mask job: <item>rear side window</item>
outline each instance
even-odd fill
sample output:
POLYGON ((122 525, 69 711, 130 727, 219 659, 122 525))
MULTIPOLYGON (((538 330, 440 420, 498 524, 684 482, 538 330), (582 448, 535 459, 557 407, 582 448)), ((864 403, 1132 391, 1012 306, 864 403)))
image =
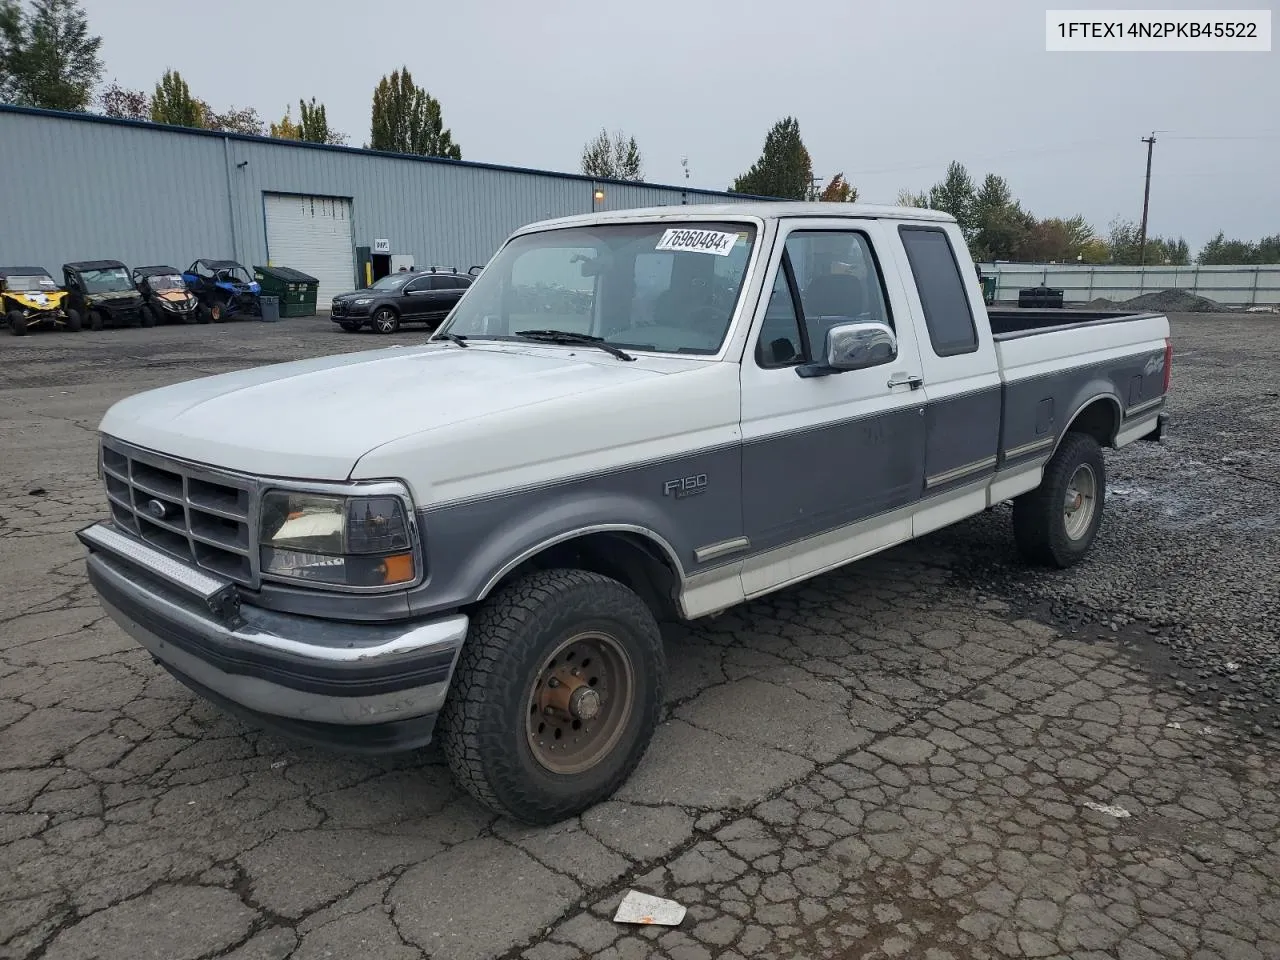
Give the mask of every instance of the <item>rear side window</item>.
POLYGON ((951 245, 945 231, 934 228, 902 226, 900 232, 920 298, 934 354, 943 357, 975 352, 978 348, 977 333, 964 282, 951 245))

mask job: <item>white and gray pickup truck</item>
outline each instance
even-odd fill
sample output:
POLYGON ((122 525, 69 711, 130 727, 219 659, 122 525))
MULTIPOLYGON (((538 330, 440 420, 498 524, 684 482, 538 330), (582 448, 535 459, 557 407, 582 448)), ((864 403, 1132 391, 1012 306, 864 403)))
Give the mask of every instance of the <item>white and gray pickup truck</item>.
POLYGON ((1013 500, 1013 540, 1027 561, 1064 568, 1085 556, 1102 520, 1106 474, 1102 450, 1162 436, 1172 354, 1168 319, 1154 315, 986 310, 962 234, 951 216, 924 210, 857 205, 758 203, 619 211, 532 224, 512 234, 428 343, 246 369, 149 391, 115 404, 102 419, 99 466, 110 517, 81 531, 89 577, 109 614, 180 681, 230 712, 297 739, 363 753, 414 749, 438 738, 457 781, 490 809, 533 823, 555 822, 612 794, 639 763, 663 706, 665 662, 659 622, 714 614, 1013 500))

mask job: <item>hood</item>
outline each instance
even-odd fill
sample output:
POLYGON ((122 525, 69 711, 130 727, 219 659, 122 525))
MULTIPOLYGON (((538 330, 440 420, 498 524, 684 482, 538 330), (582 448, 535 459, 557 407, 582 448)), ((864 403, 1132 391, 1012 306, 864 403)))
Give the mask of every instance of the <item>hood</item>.
POLYGON ((6 296, 10 297, 25 307, 32 309, 53 309, 59 307, 66 294, 60 291, 6 292, 6 296))
POLYGON ((115 305, 124 306, 133 301, 141 301, 141 295, 135 290, 126 290, 122 291, 114 291, 86 294, 85 299, 91 303, 105 305, 115 305))
POLYGON ((624 363, 596 351, 535 346, 430 344, 412 348, 392 348, 261 367, 181 383, 138 394, 110 407, 99 428, 117 439, 173 456, 256 475, 323 480, 346 480, 361 456, 379 446, 446 427, 571 396, 642 383, 702 363, 692 360, 644 358, 624 363))

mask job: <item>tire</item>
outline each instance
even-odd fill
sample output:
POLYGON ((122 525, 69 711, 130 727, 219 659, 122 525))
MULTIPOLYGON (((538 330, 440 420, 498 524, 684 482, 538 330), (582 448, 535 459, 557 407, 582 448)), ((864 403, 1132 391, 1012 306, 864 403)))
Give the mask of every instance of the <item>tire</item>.
POLYGON ((222 304, 215 303, 210 305, 209 309, 212 323, 221 323, 224 319, 224 310, 222 304))
POLYGON ((666 664, 660 631, 651 611, 636 594, 614 579, 583 570, 563 569, 531 573, 496 592, 473 619, 438 723, 443 751, 456 782, 489 810, 532 824, 550 824, 577 814, 614 793, 640 762, 656 727, 664 695, 666 664), (575 701, 582 689, 606 691, 604 698, 596 694, 595 738, 589 721, 540 707, 537 699, 559 686, 553 678, 540 683, 557 656, 560 671, 568 671, 576 653, 579 665, 598 661, 589 680, 584 672, 565 679, 581 685, 561 697, 569 704, 589 702, 590 693, 575 701), (557 746, 582 753, 554 755, 557 746), (581 729, 588 739, 581 745, 573 731, 581 729))
POLYGON ((157 319, 154 309, 149 304, 143 304, 138 311, 138 317, 140 326, 148 328, 156 325, 157 319))
POLYGON ((101 331, 104 327, 104 318, 102 312, 96 309, 89 311, 88 317, 89 321, 89 329, 92 331, 101 331))
POLYGON ((66 313, 65 329, 70 332, 80 332, 82 329, 82 319, 80 313, 73 309, 69 309, 66 313))
POLYGON ((25 318, 21 311, 13 310, 8 313, 6 318, 11 332, 14 336, 25 336, 28 331, 28 326, 25 318))
POLYGON ((1067 434, 1046 467, 1040 487, 1014 499, 1013 519, 1015 541, 1020 554, 1029 563, 1065 569, 1082 560, 1094 542, 1103 516, 1106 485, 1105 463, 1100 445, 1092 436, 1075 432, 1067 434), (1072 510, 1068 496, 1078 505, 1072 510))
POLYGON ((400 317, 394 310, 388 307, 383 307, 373 313, 370 325, 375 332, 382 334, 392 334, 398 331, 400 327, 400 317))
POLYGON ((199 324, 207 324, 211 322, 212 317, 210 309, 204 306, 200 306, 197 311, 196 319, 199 324))

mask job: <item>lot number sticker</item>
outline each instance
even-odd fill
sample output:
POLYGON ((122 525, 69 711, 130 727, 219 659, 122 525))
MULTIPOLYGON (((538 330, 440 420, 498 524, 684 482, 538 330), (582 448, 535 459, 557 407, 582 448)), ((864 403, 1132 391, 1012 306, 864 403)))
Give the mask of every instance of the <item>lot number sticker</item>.
POLYGON ((713 254, 719 256, 726 256, 730 254, 738 237, 738 233, 729 233, 706 230, 684 229, 670 229, 665 232, 654 249, 660 251, 696 252, 713 254))

